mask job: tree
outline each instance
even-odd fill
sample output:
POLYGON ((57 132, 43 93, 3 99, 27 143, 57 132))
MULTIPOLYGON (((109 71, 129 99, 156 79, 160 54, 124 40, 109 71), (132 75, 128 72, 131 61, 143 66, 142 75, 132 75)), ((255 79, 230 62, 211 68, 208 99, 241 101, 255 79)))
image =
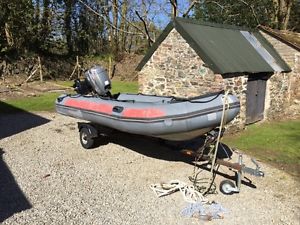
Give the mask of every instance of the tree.
MULTIPOLYGON (((82 4, 76 4, 75 6, 77 14, 74 15, 74 28, 73 30, 75 43, 74 43, 76 50, 77 54, 82 54, 80 55, 89 54, 99 54, 107 49, 105 45, 106 41, 105 40, 106 38, 104 34, 104 22, 103 18, 98 16, 82 4)), ((97 1, 99 2, 94 2, 94 4, 90 3, 90 7, 96 12, 103 13, 104 7, 104 2, 97 1)))
POLYGON ((178 11, 177 13, 178 9, 178 1, 176 0, 169 0, 171 5, 172 5, 172 16, 173 18, 177 17, 178 11))
MULTIPOLYGON (((127 24, 126 18, 128 15, 128 4, 129 6, 128 0, 124 0, 121 6, 121 15, 122 15, 120 20, 120 28, 123 30, 127 30, 128 32, 129 27, 128 22, 127 24)), ((126 44, 127 36, 124 31, 123 33, 122 31, 120 38, 120 50, 122 51, 126 51, 126 44)))
POLYGON ((31 27, 33 16, 33 6, 31 0, 2 0, 0 3, 1 12, 0 15, 1 20, 0 21, 0 48, 0 52, 6 50, 15 50, 18 52, 22 52, 28 50, 31 42, 31 38, 32 32, 31 27))
POLYGON ((69 55, 73 53, 73 47, 72 30, 72 24, 71 26, 72 18, 72 14, 74 3, 74 1, 72 0, 64 0, 65 7, 64 16, 64 30, 66 38, 67 47, 69 55))
POLYGON ((213 22, 221 23, 225 23, 237 25, 242 26, 255 27, 260 24, 268 26, 272 28, 281 29, 288 29, 291 10, 295 0, 220 0, 216 1, 206 0, 202 0, 198 2, 195 11, 195 18, 213 22))
POLYGON ((293 0, 273 0, 273 4, 275 11, 274 19, 276 23, 276 28, 280 29, 285 30, 288 28, 289 18, 290 20, 291 9, 294 2, 293 0))
POLYGON ((289 23, 289 29, 293 31, 300 32, 300 2, 299 0, 295 2, 291 10, 291 13, 289 23))
MULTIPOLYGON (((118 27, 119 17, 119 5, 118 0, 112 0, 112 20, 113 26, 117 28, 118 27)), ((119 46, 118 48, 119 42, 119 34, 118 29, 111 29, 111 36, 112 42, 111 48, 113 49, 113 53, 116 54, 118 53, 119 46)))
POLYGON ((40 35, 42 39, 46 39, 49 35, 51 31, 51 15, 49 5, 50 7, 50 0, 43 0, 43 13, 41 22, 41 26, 40 35))

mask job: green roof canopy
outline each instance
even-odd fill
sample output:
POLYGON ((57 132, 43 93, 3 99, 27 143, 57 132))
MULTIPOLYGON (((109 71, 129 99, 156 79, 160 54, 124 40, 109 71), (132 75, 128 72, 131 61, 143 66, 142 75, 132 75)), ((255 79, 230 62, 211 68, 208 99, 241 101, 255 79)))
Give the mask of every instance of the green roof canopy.
POLYGON ((250 30, 244 27, 240 27, 202 22, 184 18, 176 18, 171 22, 170 22, 157 40, 148 51, 136 69, 140 71, 161 43, 168 35, 173 28, 175 28, 214 73, 224 74, 233 73, 239 73, 243 72, 248 73, 273 72, 275 71, 282 72, 288 72, 292 70, 289 67, 272 46, 257 30, 250 30))

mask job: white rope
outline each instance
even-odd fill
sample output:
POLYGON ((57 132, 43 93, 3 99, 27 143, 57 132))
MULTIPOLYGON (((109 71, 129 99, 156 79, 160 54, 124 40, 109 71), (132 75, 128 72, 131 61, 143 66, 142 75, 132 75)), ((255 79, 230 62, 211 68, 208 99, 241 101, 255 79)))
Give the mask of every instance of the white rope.
POLYGON ((224 95, 223 97, 222 95, 223 103, 223 107, 221 119, 219 130, 217 138, 217 142, 216 142, 214 155, 211 166, 211 171, 213 174, 213 171, 215 164, 217 156, 218 148, 220 140, 223 127, 225 122, 227 110, 229 108, 228 99, 228 95, 229 91, 227 90, 224 95))
MULTIPOLYGON (((229 109, 228 94, 229 92, 228 89, 222 97, 223 102, 223 106, 221 118, 218 135, 217 138, 215 145, 210 151, 209 153, 211 162, 211 168, 210 170, 212 177, 207 179, 210 181, 204 182, 201 183, 210 183, 210 185, 201 187, 202 190, 202 188, 204 189, 200 192, 205 194, 204 195, 210 191, 211 186, 212 188, 212 183, 214 179, 214 171, 217 158, 218 149, 221 137, 222 131, 226 121, 227 110, 229 109)), ((199 187, 196 185, 197 181, 196 182, 197 177, 196 172, 196 168, 200 168, 197 165, 198 160, 202 157, 199 157, 199 159, 196 159, 194 166, 194 174, 192 179, 194 179, 194 181, 193 183, 195 188, 199 190, 199 187)))
POLYGON ((171 181, 164 183, 151 184, 150 187, 158 197, 162 197, 168 195, 169 195, 178 191, 181 193, 185 201, 190 203, 194 203, 199 202, 206 203, 208 202, 201 193, 195 190, 194 186, 190 185, 188 185, 185 183, 178 180, 171 180, 171 181))
MULTIPOLYGON (((185 201, 191 203, 201 202, 204 203, 208 203, 208 200, 198 191, 194 189, 196 188, 192 185, 188 185, 185 183, 178 180, 171 180, 170 182, 164 183, 151 184, 150 187, 158 197, 162 197, 168 195, 169 195, 175 192, 180 191, 185 201)), ((220 125, 216 143, 215 148, 214 157, 213 155, 211 166, 211 172, 213 175, 213 172, 217 156, 217 153, 220 140, 223 127, 225 123, 226 117, 227 109, 229 109, 228 96, 228 92, 227 90, 222 98, 223 100, 223 107, 220 125)))

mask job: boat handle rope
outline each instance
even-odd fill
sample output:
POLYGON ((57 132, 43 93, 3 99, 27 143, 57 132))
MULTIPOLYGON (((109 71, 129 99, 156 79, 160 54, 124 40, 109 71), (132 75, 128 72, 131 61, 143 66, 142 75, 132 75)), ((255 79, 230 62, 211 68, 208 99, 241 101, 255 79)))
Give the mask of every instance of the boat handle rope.
MULTIPOLYGON (((203 101, 195 100, 199 97, 193 98, 181 98, 173 97, 175 101, 183 102, 186 101, 190 103, 208 103, 216 99, 222 94, 224 94, 224 90, 223 90, 219 92, 217 92, 217 94, 210 99, 203 101)), ((210 97, 212 96, 208 96, 206 97, 210 97)), ((228 96, 228 93, 227 94, 228 96)))

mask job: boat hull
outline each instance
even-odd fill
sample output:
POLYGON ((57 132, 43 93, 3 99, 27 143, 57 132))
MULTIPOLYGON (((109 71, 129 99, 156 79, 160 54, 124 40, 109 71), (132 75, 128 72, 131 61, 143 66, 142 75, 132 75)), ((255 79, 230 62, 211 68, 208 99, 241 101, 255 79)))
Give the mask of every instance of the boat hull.
MULTIPOLYGON (((56 109, 58 113, 68 116, 85 120, 114 129, 130 133, 156 137, 168 140, 174 140, 179 141, 191 139, 206 133, 218 126, 221 120, 223 107, 223 96, 222 94, 205 97, 199 97, 192 100, 180 101, 175 100, 171 97, 159 97, 155 96, 122 94, 115 100, 102 99, 97 97, 73 96, 60 96, 56 102, 56 109)), ((239 112, 239 100, 234 96, 229 94, 228 99, 229 107, 226 111, 226 123, 230 122, 239 112)))

